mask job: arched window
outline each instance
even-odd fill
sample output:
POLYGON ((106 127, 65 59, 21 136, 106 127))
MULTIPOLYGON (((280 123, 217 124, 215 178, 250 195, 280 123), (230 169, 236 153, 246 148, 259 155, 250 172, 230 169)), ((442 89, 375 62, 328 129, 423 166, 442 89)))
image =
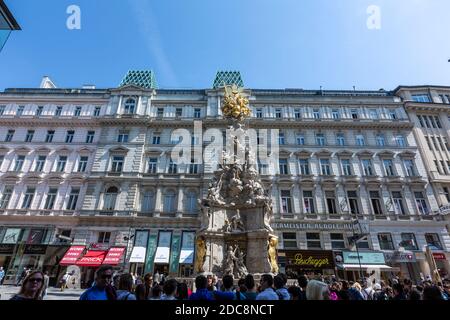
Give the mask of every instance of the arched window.
POLYGON ((197 193, 194 191, 189 191, 187 194, 185 204, 185 209, 187 213, 193 214, 197 212, 197 193))
POLYGON ((103 210, 105 210, 110 211, 115 209, 115 206, 117 198, 118 192, 118 188, 116 187, 109 187, 106 192, 104 197, 104 201, 103 210))
POLYGON ((142 196, 141 211, 146 213, 150 212, 154 210, 155 200, 155 194, 154 192, 150 190, 145 190, 147 191, 144 191, 142 196))
POLYGON ((127 114, 134 114, 135 112, 136 100, 131 98, 130 98, 125 101, 124 109, 124 113, 127 114))
POLYGON ((163 212, 167 213, 171 213, 175 212, 176 208, 176 193, 172 190, 168 190, 164 195, 164 205, 163 212))

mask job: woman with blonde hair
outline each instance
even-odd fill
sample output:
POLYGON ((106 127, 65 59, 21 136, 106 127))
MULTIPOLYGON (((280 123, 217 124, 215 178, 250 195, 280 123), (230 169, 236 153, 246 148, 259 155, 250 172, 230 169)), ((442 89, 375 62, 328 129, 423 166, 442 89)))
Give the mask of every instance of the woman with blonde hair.
POLYGON ((26 277, 23 282, 20 290, 18 294, 14 295, 10 300, 40 300, 42 299, 41 295, 44 288, 44 274, 40 271, 31 271, 26 277))
POLYGON ((321 281, 315 280, 310 280, 307 285, 306 290, 306 299, 309 300, 329 300, 329 289, 327 284, 321 281))

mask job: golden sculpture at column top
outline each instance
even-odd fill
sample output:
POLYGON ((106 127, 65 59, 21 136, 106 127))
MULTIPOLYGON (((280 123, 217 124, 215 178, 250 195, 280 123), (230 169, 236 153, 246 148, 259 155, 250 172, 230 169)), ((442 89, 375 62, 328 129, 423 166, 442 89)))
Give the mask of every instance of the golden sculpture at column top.
POLYGON ((242 95, 243 88, 239 88, 235 85, 230 87, 225 85, 224 90, 225 88, 225 94, 223 102, 222 109, 223 115, 227 118, 235 120, 242 121, 247 118, 251 115, 251 111, 248 106, 249 100, 242 95))
POLYGON ((195 268, 195 272, 200 273, 204 272, 204 266, 206 255, 206 242, 204 238, 203 237, 199 237, 196 241, 196 249, 195 268))
POLYGON ((271 237, 268 242, 268 252, 269 260, 271 267, 271 272, 278 275, 279 269, 277 261, 277 251, 278 239, 275 237, 271 237))

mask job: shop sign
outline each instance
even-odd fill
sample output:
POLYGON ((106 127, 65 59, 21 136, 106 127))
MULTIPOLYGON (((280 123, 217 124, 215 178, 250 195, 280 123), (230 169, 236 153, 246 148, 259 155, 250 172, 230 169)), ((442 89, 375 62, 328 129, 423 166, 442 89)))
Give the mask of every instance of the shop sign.
POLYGON ((24 254, 41 255, 46 255, 47 245, 26 245, 24 250, 24 254))
POLYGON ((125 247, 113 247, 111 248, 110 248, 103 262, 103 264, 112 265, 114 266, 119 264, 122 257, 124 253, 125 249, 125 247))
POLYGON ((42 229, 31 229, 27 240, 27 244, 38 244, 42 243, 43 238, 44 234, 44 230, 42 229))
POLYGON ((385 264, 385 257, 383 252, 359 252, 359 254, 355 251, 344 251, 343 254, 344 263, 347 264, 385 264))
POLYGON ((130 259, 130 263, 144 263, 145 261, 147 243, 148 241, 149 231, 145 231, 139 230, 141 231, 136 231, 135 236, 135 241, 134 245, 130 259))
POLYGON ((444 253, 433 253, 433 256, 435 260, 446 260, 446 257, 444 253))
POLYGON ((414 253, 412 252, 384 252, 386 263, 403 263, 416 262, 416 257, 414 253))
POLYGON ((333 255, 332 251, 321 251, 303 250, 301 251, 284 251, 285 256, 287 261, 286 266, 295 266, 307 269, 332 269, 335 267, 334 262, 333 255))
POLYGON ((145 268, 145 273, 151 273, 153 270, 153 262, 157 245, 157 234, 151 234, 148 240, 147 249, 146 259, 145 268))
POLYGON ((179 262, 183 264, 192 264, 194 259, 194 246, 195 232, 183 232, 182 246, 180 256, 180 260, 179 262))
POLYGON ((13 254, 15 245, 13 244, 0 244, 0 254, 5 254, 5 255, 9 254, 13 254))
MULTIPOLYGON (((273 223, 271 224, 274 229, 281 229, 286 230, 284 229, 303 230, 317 230, 321 231, 340 230, 345 230, 349 231, 353 230, 353 225, 350 223, 327 223, 273 223)), ((357 226, 354 227, 357 228, 357 226)))
POLYGON ((159 236, 158 246, 156 251, 154 263, 160 263, 167 264, 169 263, 170 255, 170 246, 171 242, 172 232, 161 232, 160 231, 159 236))
POLYGON ((4 244, 15 244, 18 242, 20 234, 22 229, 18 228, 8 228, 4 236, 3 241, 4 244))

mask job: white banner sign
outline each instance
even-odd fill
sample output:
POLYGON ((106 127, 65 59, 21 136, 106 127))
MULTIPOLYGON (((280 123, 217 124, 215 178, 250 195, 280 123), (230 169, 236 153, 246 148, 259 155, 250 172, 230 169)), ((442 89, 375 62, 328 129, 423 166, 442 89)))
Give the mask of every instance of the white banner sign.
POLYGON ((146 252, 146 248, 144 247, 134 247, 130 258, 130 263, 143 263, 145 262, 146 252))
POLYGON ((170 251, 171 237, 172 233, 170 232, 160 232, 159 234, 159 238, 158 245, 155 257, 154 263, 162 263, 166 264, 169 263, 170 257, 170 251))
POLYGON ((180 256, 179 263, 184 264, 192 264, 194 259, 194 245, 195 233, 193 232, 184 232, 183 235, 181 253, 180 251, 180 256))

